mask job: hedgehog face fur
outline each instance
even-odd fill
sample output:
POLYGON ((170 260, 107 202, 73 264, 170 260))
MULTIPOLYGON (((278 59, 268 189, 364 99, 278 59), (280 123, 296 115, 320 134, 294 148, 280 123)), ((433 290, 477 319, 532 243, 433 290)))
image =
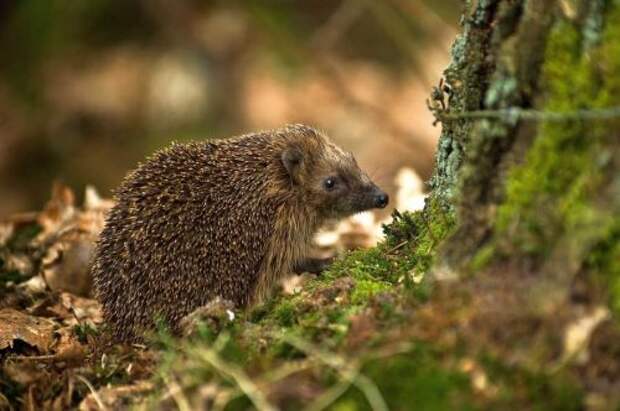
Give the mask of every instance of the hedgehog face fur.
POLYGON ((302 140, 299 145, 294 144, 282 152, 282 161, 291 179, 291 183, 298 192, 316 212, 321 218, 340 218, 374 208, 384 208, 388 202, 388 196, 375 185, 367 175, 361 170, 352 154, 344 151, 318 134, 311 134, 306 140, 302 140))
POLYGON ((155 319, 163 319, 175 331, 181 318, 219 296, 240 308, 262 301, 281 277, 293 271, 293 266, 306 257, 314 233, 325 220, 387 205, 388 198, 360 169, 352 155, 341 150, 324 135, 307 126, 295 125, 280 129, 236 137, 222 141, 176 145, 158 152, 126 177, 116 193, 117 204, 110 212, 96 249, 92 271, 96 296, 103 305, 104 318, 111 326, 116 340, 138 341, 143 332, 153 327, 155 319))

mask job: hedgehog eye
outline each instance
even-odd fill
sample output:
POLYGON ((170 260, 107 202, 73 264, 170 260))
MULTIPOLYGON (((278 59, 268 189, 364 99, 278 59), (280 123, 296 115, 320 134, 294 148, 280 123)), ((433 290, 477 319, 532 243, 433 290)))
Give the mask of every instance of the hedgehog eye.
POLYGON ((332 190, 336 185, 336 179, 333 177, 329 177, 325 179, 323 183, 324 187, 328 190, 332 190))

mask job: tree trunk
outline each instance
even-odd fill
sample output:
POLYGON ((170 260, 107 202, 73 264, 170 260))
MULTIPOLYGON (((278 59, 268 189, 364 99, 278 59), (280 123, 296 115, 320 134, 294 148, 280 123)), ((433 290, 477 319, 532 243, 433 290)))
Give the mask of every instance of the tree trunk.
POLYGON ((521 340, 529 347, 519 359, 536 364, 570 361, 565 357, 574 354, 564 340, 564 348, 546 348, 562 352, 540 354, 540 341, 565 338, 570 323, 587 317, 600 327, 582 343, 589 345, 589 361, 578 366, 585 383, 599 388, 604 380, 607 394, 620 391, 620 331, 618 319, 620 312, 620 58, 620 0, 480 0, 474 5, 467 1, 462 33, 453 45, 452 62, 445 72, 444 82, 434 91, 430 105, 442 127, 431 197, 424 214, 430 219, 437 219, 437 205, 441 205, 442 214, 456 217, 455 227, 440 249, 435 272, 469 273, 478 290, 492 291, 493 297, 480 302, 478 319, 485 324, 486 332, 511 336, 500 344, 514 355, 521 340), (514 326, 524 319, 536 324, 519 335, 514 326), (546 331, 545 337, 533 337, 541 327, 546 331))
POLYGON ((561 290, 560 300, 578 272, 585 271, 604 274, 611 283, 617 282, 620 231, 620 123, 616 107, 620 105, 620 1, 584 0, 578 2, 490 0, 480 0, 475 8, 464 15, 464 30, 453 46, 453 62, 445 73, 445 85, 434 93, 433 109, 443 126, 437 157, 437 170, 432 182, 433 197, 456 211, 458 225, 443 249, 443 261, 455 268, 478 269, 491 263, 507 262, 536 273, 554 293, 561 290), (442 97, 447 104, 442 108, 442 97))

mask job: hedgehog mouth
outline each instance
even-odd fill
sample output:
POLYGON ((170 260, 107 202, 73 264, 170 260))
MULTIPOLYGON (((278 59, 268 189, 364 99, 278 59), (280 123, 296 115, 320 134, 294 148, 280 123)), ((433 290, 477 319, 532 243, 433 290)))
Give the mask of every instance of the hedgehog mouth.
POLYGON ((360 195, 352 196, 348 198, 342 198, 337 203, 333 204, 324 210, 325 216, 328 218, 343 218, 362 213, 376 209, 381 209, 386 207, 388 203, 388 196, 382 191, 378 189, 373 189, 371 192, 360 195))
POLYGON ((377 208, 373 205, 371 204, 357 204, 349 209, 340 213, 344 217, 361 214, 367 212, 368 212, 373 210, 377 208))
POLYGON ((378 188, 376 188, 368 195, 364 196, 364 200, 360 202, 359 212, 368 211, 374 209, 383 209, 388 205, 389 201, 389 196, 378 188))
POLYGON ((373 209, 377 208, 371 205, 367 205, 365 206, 361 206, 356 209, 355 210, 353 214, 359 214, 370 211, 375 210, 373 209))

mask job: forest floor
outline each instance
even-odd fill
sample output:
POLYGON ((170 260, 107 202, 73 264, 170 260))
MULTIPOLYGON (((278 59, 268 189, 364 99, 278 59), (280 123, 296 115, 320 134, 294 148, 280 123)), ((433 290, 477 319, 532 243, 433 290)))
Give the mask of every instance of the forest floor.
POLYGON ((143 409, 376 410, 519 409, 596 410, 617 409, 620 402, 620 327, 607 308, 593 304, 575 283, 572 299, 559 309, 548 313, 528 306, 530 276, 521 268, 499 266, 475 276, 459 276, 434 262, 437 247, 450 230, 453 221, 426 221, 425 212, 395 214, 395 221, 384 228, 387 237, 374 248, 345 253, 327 272, 318 277, 303 277, 296 285, 280 291, 273 299, 246 312, 235 311, 217 303, 186 319, 184 337, 172 337, 162 329, 144 345, 115 345, 108 340, 97 301, 86 297, 91 284, 82 274, 110 201, 88 193, 83 207, 76 207, 73 192, 58 185, 51 200, 42 212, 16 215, 0 224, 0 409, 61 409, 101 410, 134 408, 143 409), (60 283, 67 291, 57 291, 60 283))

